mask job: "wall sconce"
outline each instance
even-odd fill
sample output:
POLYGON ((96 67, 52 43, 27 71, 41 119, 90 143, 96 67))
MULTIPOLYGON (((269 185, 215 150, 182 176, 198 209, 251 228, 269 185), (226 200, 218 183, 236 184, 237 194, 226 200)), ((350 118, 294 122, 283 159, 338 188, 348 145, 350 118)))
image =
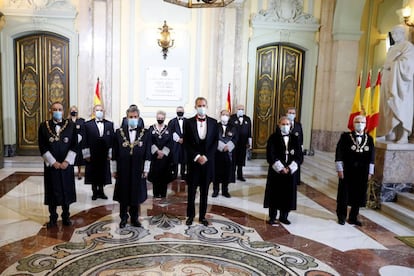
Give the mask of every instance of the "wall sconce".
POLYGON ((164 59, 166 59, 169 48, 173 47, 174 45, 174 39, 171 39, 169 30, 173 30, 167 25, 166 21, 164 21, 164 25, 158 30, 161 30, 160 35, 160 39, 158 39, 158 44, 162 49, 162 51, 164 59))
POLYGON ((406 6, 402 11, 403 19, 404 17, 404 22, 407 26, 412 27, 414 27, 414 23, 409 22, 409 21, 411 14, 411 8, 408 6, 406 6))

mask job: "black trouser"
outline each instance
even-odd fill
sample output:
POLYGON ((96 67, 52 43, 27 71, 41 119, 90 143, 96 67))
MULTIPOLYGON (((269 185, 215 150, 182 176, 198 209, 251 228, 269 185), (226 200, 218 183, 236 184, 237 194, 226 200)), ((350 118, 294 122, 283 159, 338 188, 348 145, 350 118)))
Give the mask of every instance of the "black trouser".
POLYGON ((243 166, 241 165, 237 165, 237 176, 238 178, 242 178, 243 176, 243 166))
POLYGON ((131 219, 131 222, 136 222, 138 221, 139 211, 139 205, 130 206, 130 205, 120 203, 120 215, 121 221, 122 221, 126 222, 130 216, 131 219), (128 215, 129 212, 129 217, 128 215))
MULTIPOLYGON (((338 187, 337 200, 337 206, 336 211, 338 219, 339 220, 345 221, 347 216, 348 198, 348 189, 347 184, 342 180, 344 179, 339 179, 338 187)), ((357 204, 353 204, 352 203, 351 208, 349 215, 349 220, 352 221, 356 221, 359 213, 359 205, 357 204)))
POLYGON ((102 184, 92 184, 92 187, 93 195, 97 196, 99 195, 103 195, 104 193, 104 185, 102 184))
MULTIPOLYGON (((218 193, 220 189, 220 183, 218 182, 214 182, 213 185, 213 192, 218 193)), ((229 183, 222 183, 222 194, 224 194, 228 193, 228 187, 229 183)))
MULTIPOLYGON (((276 220, 278 209, 271 207, 269 209, 269 219, 274 221, 275 220, 276 220)), ((289 211, 284 210, 280 210, 280 213, 279 220, 287 220, 287 219, 289 212, 289 211)))
MULTIPOLYGON (((197 189, 197 185, 194 184, 196 183, 189 183, 188 186, 187 208, 187 215, 190 219, 195 217, 195 198, 197 189)), ((208 193, 209 183, 202 183, 200 186, 200 194, 199 215, 199 220, 205 219, 205 215, 207 210, 207 203, 208 193)), ((201 170, 200 173, 201 174, 199 179, 205 180, 207 176, 205 170, 201 170)))
MULTIPOLYGON (((49 217, 51 222, 56 222, 58 217, 57 210, 57 206, 55 205, 48 205, 48 208, 50 216, 49 217)), ((69 219, 70 215, 69 210, 69 204, 65 204, 61 206, 62 208, 62 215, 61 213, 62 220, 65 220, 69 219)))
MULTIPOLYGON (((180 175, 182 179, 186 177, 186 165, 185 163, 181 163, 180 166, 180 175)), ((173 165, 173 179, 176 179, 178 175, 178 163, 173 165)))

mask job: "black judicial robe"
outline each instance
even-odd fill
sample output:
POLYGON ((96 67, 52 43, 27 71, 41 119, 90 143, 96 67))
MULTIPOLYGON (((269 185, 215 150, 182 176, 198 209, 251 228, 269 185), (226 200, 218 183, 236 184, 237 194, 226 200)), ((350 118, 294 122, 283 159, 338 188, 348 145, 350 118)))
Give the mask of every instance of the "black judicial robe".
POLYGON ((245 166, 246 160, 246 153, 247 149, 248 141, 252 136, 251 130, 252 128, 251 120, 247 115, 243 115, 243 121, 244 122, 240 123, 239 118, 236 114, 232 114, 230 117, 229 123, 230 123, 236 126, 238 134, 238 140, 235 151, 235 165, 238 166, 245 166))
POLYGON ((361 144, 358 145, 355 132, 344 132, 341 136, 336 147, 335 162, 342 161, 343 163, 343 170, 344 176, 343 180, 344 186, 347 191, 347 205, 365 207, 366 203, 369 168, 370 164, 375 164, 375 149, 373 139, 369 134, 363 134, 361 144))
MULTIPOLYGON (((235 177, 232 177, 233 169, 232 171, 233 164, 234 148, 232 152, 226 151, 227 152, 217 150, 215 156, 215 183, 221 183, 228 184, 235 177)), ((218 141, 227 144, 231 142, 236 146, 238 137, 236 127, 231 124, 227 124, 226 128, 224 133, 221 121, 218 125, 218 141)))
POLYGON ((282 133, 278 127, 275 132, 268 138, 266 152, 267 161, 269 165, 264 200, 264 208, 272 207, 273 208, 284 211, 296 210, 297 200, 297 185, 295 181, 295 175, 297 171, 292 174, 282 174, 275 171, 272 166, 276 161, 280 161, 285 167, 289 165, 294 161, 299 165, 303 162, 303 156, 300 143, 299 145, 298 137, 290 133, 289 138, 288 147, 286 148, 282 133))
POLYGON ((77 150, 76 153, 75 166, 81 166, 85 165, 85 161, 83 158, 82 151, 82 147, 81 145, 84 138, 84 127, 85 119, 83 118, 77 118, 74 123, 75 124, 78 142, 77 150), (80 142, 79 139, 79 138, 81 138, 80 142))
MULTIPOLYGON (((185 150, 184 143, 182 144, 173 141, 172 155, 173 163, 176 164, 186 164, 187 162, 187 158, 185 150)), ((182 118, 183 122, 183 131, 181 131, 178 118, 176 117, 172 119, 171 119, 168 125, 171 134, 172 136, 174 132, 175 133, 181 138, 183 138, 186 118, 182 118)))
POLYGON ((108 159, 108 153, 112 146, 113 139, 114 135, 114 129, 113 122, 103 119, 104 129, 103 135, 104 136, 100 137, 98 128, 95 120, 86 121, 84 125, 85 133, 84 141, 83 145, 83 149, 89 148, 90 152, 90 162, 86 161, 85 165, 85 184, 89 184, 102 185, 111 184, 112 182, 110 166, 110 162, 108 159))
POLYGON ((171 152, 167 155, 164 155, 162 159, 157 159, 157 153, 152 154, 150 171, 148 176, 148 180, 154 183, 159 184, 168 184, 172 180, 172 176, 170 168, 171 162, 172 150, 172 134, 169 130, 166 124, 161 131, 158 131, 155 125, 151 125, 148 131, 150 147, 154 145, 160 150, 163 150, 164 147, 168 148, 171 152))
POLYGON ((148 131, 142 128, 138 128, 135 141, 132 145, 130 144, 128 127, 124 127, 116 130, 113 143, 113 154, 112 159, 116 161, 117 171, 117 177, 114 191, 113 200, 131 206, 138 205, 147 199, 147 193, 146 180, 141 178, 144 167, 145 161, 151 159, 151 154, 148 133, 148 131))
MULTIPOLYGON (((48 151, 56 160, 58 162, 62 163, 70 151, 76 153, 77 139, 75 124, 68 120, 62 120, 63 124, 58 139, 55 130, 55 126, 52 119, 40 124, 38 131, 39 147, 40 153, 42 156, 48 151)), ((47 166, 44 163, 44 188, 45 192, 44 199, 44 204, 57 206, 68 205, 76 201, 76 197, 74 171, 74 165, 69 165, 66 170, 56 169, 52 166, 47 166)))

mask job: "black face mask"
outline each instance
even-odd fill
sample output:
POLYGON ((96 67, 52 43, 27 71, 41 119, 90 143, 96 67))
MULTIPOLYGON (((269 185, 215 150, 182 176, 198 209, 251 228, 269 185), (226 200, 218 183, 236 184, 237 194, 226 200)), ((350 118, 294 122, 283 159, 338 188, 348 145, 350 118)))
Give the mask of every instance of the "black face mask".
POLYGON ((77 112, 75 111, 71 111, 70 114, 72 116, 76 116, 77 114, 77 112))
POLYGON ((164 120, 157 120, 158 124, 163 124, 164 122, 164 120))
POLYGON ((184 112, 177 112, 177 116, 182 117, 184 114, 184 112))

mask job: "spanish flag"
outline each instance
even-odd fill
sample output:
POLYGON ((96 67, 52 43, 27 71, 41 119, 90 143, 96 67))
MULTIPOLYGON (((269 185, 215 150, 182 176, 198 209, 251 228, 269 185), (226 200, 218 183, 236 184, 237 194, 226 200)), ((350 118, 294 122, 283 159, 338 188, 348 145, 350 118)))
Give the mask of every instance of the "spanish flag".
POLYGON ((96 105, 100 105, 102 104, 100 92, 100 81, 98 76, 95 90, 94 99, 94 106, 96 105))
POLYGON ((348 125, 348 130, 349 128, 352 132, 354 130, 353 121, 354 117, 360 115, 361 111, 361 103, 360 99, 361 97, 360 93, 361 89, 361 83, 360 85, 362 72, 361 72, 359 77, 358 80, 357 87, 355 93, 354 99, 351 111, 349 118, 348 125))
POLYGON ((229 82, 227 95, 226 106, 226 110, 228 110, 231 114, 231 101, 230 88, 230 84, 229 82))
POLYGON ((370 122, 368 131, 369 133, 373 138, 375 144, 376 133, 376 129, 379 124, 379 116, 380 98, 381 78, 381 73, 379 69, 378 71, 377 79, 376 83, 373 97, 372 102, 372 107, 371 111, 370 122))
POLYGON ((362 105, 363 115, 365 115, 366 119, 366 127, 365 131, 368 133, 371 125, 371 79, 371 71, 369 71, 367 78, 366 85, 364 93, 363 101, 362 105))

